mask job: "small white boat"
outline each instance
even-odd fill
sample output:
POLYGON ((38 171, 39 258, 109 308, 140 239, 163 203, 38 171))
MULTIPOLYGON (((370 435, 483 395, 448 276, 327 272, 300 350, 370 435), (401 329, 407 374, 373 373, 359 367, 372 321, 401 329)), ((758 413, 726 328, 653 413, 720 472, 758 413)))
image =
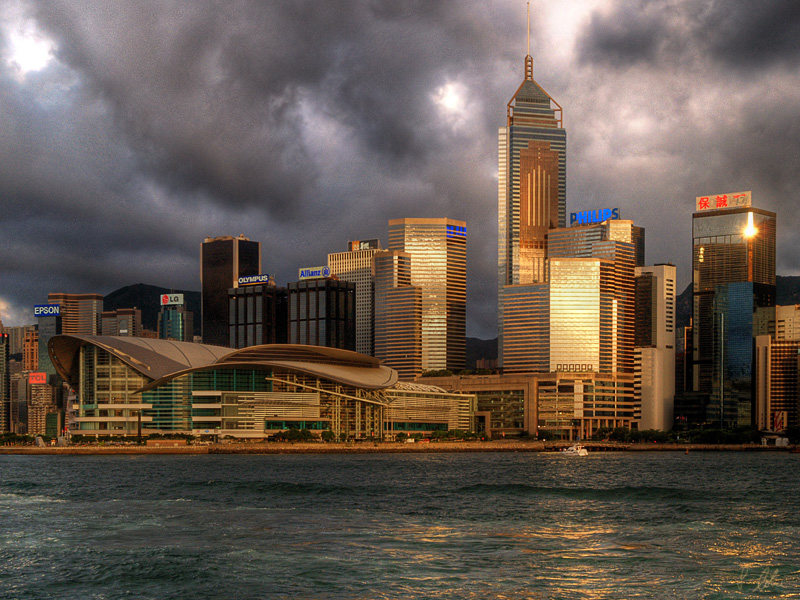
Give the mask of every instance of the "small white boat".
POLYGON ((562 450, 563 454, 571 456, 588 456, 588 451, 583 445, 579 444, 575 444, 571 446, 562 450))

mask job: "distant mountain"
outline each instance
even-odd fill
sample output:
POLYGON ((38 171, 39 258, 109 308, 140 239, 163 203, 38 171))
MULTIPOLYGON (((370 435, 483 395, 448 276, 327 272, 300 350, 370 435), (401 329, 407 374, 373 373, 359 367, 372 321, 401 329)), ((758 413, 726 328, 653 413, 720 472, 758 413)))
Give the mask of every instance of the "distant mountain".
POLYGON ((498 355, 498 339, 485 340, 467 337, 466 340, 466 368, 473 370, 476 368, 476 363, 478 359, 483 359, 496 360, 498 355))
MULTIPOLYGON (((776 304, 781 305, 791 305, 800 304, 800 276, 776 276, 776 304)), ((689 325, 692 314, 692 286, 690 283, 685 290, 676 298, 676 322, 678 329, 689 325)))
POLYGON ((197 291, 176 290, 139 283, 121 288, 109 294, 104 297, 104 310, 116 310, 122 308, 139 308, 142 313, 142 324, 145 329, 156 331, 157 327, 158 315, 161 309, 160 296, 166 293, 179 293, 184 294, 188 310, 194 312, 194 335, 200 336, 201 326, 201 293, 197 291))

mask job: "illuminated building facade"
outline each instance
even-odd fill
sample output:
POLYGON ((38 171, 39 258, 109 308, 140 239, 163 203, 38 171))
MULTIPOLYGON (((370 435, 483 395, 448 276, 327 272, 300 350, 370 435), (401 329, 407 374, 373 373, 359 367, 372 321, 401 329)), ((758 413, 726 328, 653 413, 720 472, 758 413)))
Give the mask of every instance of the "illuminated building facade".
POLYGON ((505 286, 501 291, 504 305, 503 318, 504 343, 502 348, 503 356, 503 369, 505 373, 550 372, 550 286, 546 284, 505 286))
POLYGON ((637 405, 641 407, 640 429, 671 430, 673 423, 675 388, 675 356, 676 352, 675 307, 676 268, 672 265, 663 264, 636 268, 635 371, 635 386, 637 405))
POLYGON ((372 357, 340 349, 288 344, 257 346, 232 351, 217 346, 135 338, 78 336, 59 336, 51 340, 51 353, 60 373, 77 392, 77 415, 70 426, 72 434, 132 436, 155 433, 179 433, 261 439, 292 427, 309 429, 317 434, 330 430, 337 440, 393 437, 396 432, 421 433, 452 429, 472 430, 475 396, 468 394, 453 394, 435 386, 397 381, 397 373, 372 357))
POLYGON ((636 410, 632 377, 620 377, 615 374, 584 372, 555 372, 481 375, 477 376, 427 377, 421 380, 453 392, 474 394, 477 399, 476 422, 481 430, 492 438, 526 433, 540 438, 545 431, 559 440, 589 439, 599 428, 634 427, 636 423, 636 410))
POLYGON ((527 285, 547 282, 548 231, 552 229, 566 226, 566 132, 562 125, 562 108, 533 78, 533 60, 529 53, 525 58, 525 79, 507 105, 507 124, 498 132, 498 215, 499 343, 501 364, 504 356, 505 325, 511 321, 504 316, 505 300, 504 287, 510 285, 527 285))
POLYGON ((348 245, 348 251, 328 254, 328 266, 332 275, 336 276, 339 280, 354 282, 356 286, 356 351, 363 354, 374 355, 374 319, 373 296, 374 291, 373 278, 373 257, 381 250, 379 240, 375 239, 368 240, 350 241, 348 245))
POLYGON ((354 351, 355 347, 355 298, 356 284, 331 278, 305 279, 288 284, 288 296, 289 312, 288 333, 289 343, 329 347, 354 351))
POLYGON ((756 317, 767 322, 774 321, 775 291, 776 213, 752 207, 750 192, 697 197, 693 224, 693 389, 707 398, 706 421, 724 428, 752 425, 754 412, 753 349, 756 317))
POLYGON ((465 367, 466 335, 466 253, 467 235, 465 222, 444 218, 407 218, 389 221, 389 249, 407 253, 411 259, 410 284, 421 289, 422 297, 422 370, 460 370, 465 367))
POLYGON ((411 256, 404 252, 387 250, 377 253, 374 257, 375 298, 374 305, 375 321, 374 325, 375 355, 383 364, 396 370, 401 380, 412 380, 422 373, 422 288, 411 285, 411 256))
POLYGON ((11 384, 10 361, 10 338, 8 334, 4 333, 0 333, 0 433, 7 433, 12 431, 11 426, 11 384))
POLYGON ((242 236, 237 237, 223 236, 215 238, 206 238, 201 245, 202 339, 205 344, 225 346, 229 343, 228 318, 228 289, 238 287, 239 277, 255 276, 261 274, 261 244, 242 236))
POLYGON ((62 332, 69 334, 84 335, 97 335, 101 329, 101 315, 103 311, 103 296, 99 294, 79 294, 49 293, 48 298, 48 304, 56 304, 60 305, 60 311, 62 332))
POLYGON ((38 330, 32 329, 25 332, 23 343, 23 370, 28 372, 38 370, 39 360, 39 337, 38 330))

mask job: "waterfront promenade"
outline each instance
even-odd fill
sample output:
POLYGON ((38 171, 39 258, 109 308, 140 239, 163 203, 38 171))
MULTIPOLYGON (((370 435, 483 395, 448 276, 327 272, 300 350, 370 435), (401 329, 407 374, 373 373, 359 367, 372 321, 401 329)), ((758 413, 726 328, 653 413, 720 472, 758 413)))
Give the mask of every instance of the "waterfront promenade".
MULTIPOLYGON (((35 455, 158 455, 253 454, 346 454, 401 453, 532 452, 556 452, 569 446, 570 442, 546 442, 507 440, 454 442, 445 441, 410 443, 386 442, 366 442, 331 443, 313 442, 221 443, 217 444, 176 446, 115 445, 78 445, 61 447, 51 446, 41 447, 26 445, 0 446, 0 455, 11 454, 35 455)), ((583 442, 584 446, 592 453, 627 451, 632 452, 664 451, 679 452, 722 451, 774 452, 797 451, 797 446, 781 447, 750 444, 712 444, 583 442)))

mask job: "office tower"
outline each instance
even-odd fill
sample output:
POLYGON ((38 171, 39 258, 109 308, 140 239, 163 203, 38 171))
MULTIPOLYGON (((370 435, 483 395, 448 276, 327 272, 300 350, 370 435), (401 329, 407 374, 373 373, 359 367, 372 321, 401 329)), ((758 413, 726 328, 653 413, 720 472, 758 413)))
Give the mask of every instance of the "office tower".
POLYGON ((4 333, 0 333, 0 434, 11 432, 11 389, 10 358, 10 339, 8 334, 4 333))
POLYGON ((23 342, 23 370, 28 372, 38 370, 39 360, 39 337, 38 330, 34 329, 26 332, 23 342))
POLYGON ((504 315, 505 300, 504 287, 510 285, 527 285, 547 282, 547 236, 549 229, 566 226, 566 132, 562 125, 562 108, 533 78, 533 60, 528 50, 525 60, 525 73, 524 80, 507 105, 507 123, 498 132, 498 271, 499 283, 498 292, 499 356, 502 367, 505 324, 510 322, 504 315))
POLYGON ((753 354, 755 315, 767 321, 774 320, 775 292, 776 213, 752 207, 751 192, 704 196, 696 198, 696 211, 693 215, 693 388, 707 398, 706 422, 725 428, 752 425, 754 407, 753 354))
POLYGON ((374 330, 375 357, 379 358, 383 364, 396 370, 401 380, 412 380, 422 374, 422 288, 411 285, 411 256, 406 252, 387 250, 379 252, 373 256, 374 270, 375 299, 374 306, 375 319, 374 330))
POLYGON ((101 314, 103 310, 103 296, 99 294, 83 294, 49 293, 48 298, 48 305, 58 304, 60 308, 60 313, 62 324, 62 333, 77 335, 98 335, 101 330, 101 314))
POLYGON ((635 286, 635 243, 633 237, 634 226, 631 221, 609 220, 601 223, 552 230, 549 235, 551 370, 558 370, 557 366, 573 364, 575 369, 581 369, 580 365, 591 364, 600 372, 633 373, 635 286), (582 359, 592 356, 588 363, 582 359))
POLYGON ((666 431, 672 428, 675 391, 675 300, 676 270, 673 265, 661 265, 636 268, 635 381, 636 402, 641 407, 640 430, 654 429, 666 431))
POLYGON ((38 370, 44 372, 50 377, 57 377, 57 372, 51 360, 48 349, 48 342, 53 336, 62 334, 62 318, 59 305, 38 305, 34 307, 34 316, 38 318, 38 370))
POLYGON ((103 311, 101 314, 101 334, 107 336, 140 337, 143 329, 141 319, 141 311, 137 308, 122 308, 112 311, 103 311))
POLYGON ((193 342, 194 313, 187 309, 184 294, 169 293, 160 295, 161 308, 158 315, 157 326, 157 338, 179 341, 193 342))
POLYGON ((447 369, 456 371, 465 368, 466 322, 466 222, 442 218, 408 218, 389 221, 389 249, 409 253, 411 260, 410 284, 422 290, 422 371, 447 369))
POLYGON ((29 435, 45 435, 46 431, 46 423, 48 414, 59 412, 54 387, 46 383, 38 383, 38 379, 34 379, 33 376, 29 376, 28 389, 29 387, 28 396, 29 400, 27 408, 27 429, 29 435))
POLYGON ((502 356, 505 373, 541 373, 550 372, 550 284, 506 285, 500 292, 505 309, 502 314, 503 321, 501 325, 504 332, 504 343, 502 349, 502 356))
POLYGON ((228 346, 228 289, 238 287, 239 277, 255 276, 261 274, 261 242, 254 242, 243 236, 235 237, 223 236, 215 238, 207 237, 201 245, 202 339, 204 344, 228 346))
POLYGON ((229 290, 229 347, 238 349, 256 345, 288 343, 288 289, 268 284, 257 285, 243 285, 229 290))
POLYGON ((303 279, 288 284, 289 300, 289 343, 332 347, 355 351, 355 284, 326 277, 303 279))
POLYGON ((374 336, 373 325, 374 321, 373 300, 373 269, 372 260, 376 253, 380 251, 380 242, 376 239, 352 241, 348 244, 348 251, 328 254, 328 266, 332 275, 343 281, 350 281, 356 283, 356 350, 363 354, 374 355, 374 336))
POLYGON ((36 325, 27 325, 23 326, 11 327, 6 326, 3 332, 9 335, 10 343, 10 352, 12 355, 22 353, 25 336, 30 332, 36 330, 36 325))

